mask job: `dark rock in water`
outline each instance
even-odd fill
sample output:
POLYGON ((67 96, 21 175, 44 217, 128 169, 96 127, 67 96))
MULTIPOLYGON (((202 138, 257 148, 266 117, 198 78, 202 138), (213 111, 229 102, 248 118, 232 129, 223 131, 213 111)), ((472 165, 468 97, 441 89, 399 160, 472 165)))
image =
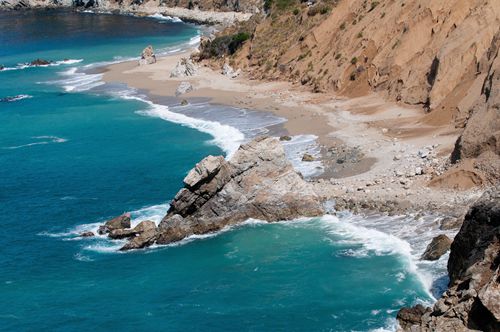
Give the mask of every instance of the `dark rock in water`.
POLYGON ((30 62, 31 67, 32 66, 41 66, 48 65, 52 62, 42 59, 37 59, 30 62))
POLYGON ((188 101, 186 99, 182 99, 180 103, 182 107, 183 106, 184 106, 188 105, 188 101))
POLYGON ((433 307, 422 313, 421 308, 402 308, 398 314, 398 320, 403 331, 419 331, 423 332, 440 331, 469 331, 473 330, 490 331, 500 331, 500 189, 496 188, 485 193, 469 210, 464 219, 463 225, 452 243, 448 265, 448 272, 450 279, 449 288, 443 296, 433 307), (409 317, 407 314, 410 309, 415 315, 409 317))
POLYGON ((315 160, 313 156, 309 154, 305 153, 302 158, 302 161, 310 162, 315 160))
POLYGON ((130 228, 130 223, 131 219, 130 217, 130 213, 126 213, 108 221, 103 225, 99 227, 98 232, 98 233, 102 235, 103 234, 109 233, 115 230, 122 229, 130 228))
POLYGON ((4 70, 5 67, 2 65, 0 65, 0 71, 4 70))
POLYGON ((431 242, 427 247, 421 258, 423 260, 427 260, 432 261, 437 260, 450 249, 452 241, 448 236, 443 234, 437 236, 433 238, 431 242))
POLYGON ((175 197, 167 215, 161 222, 159 226, 157 243, 164 244, 177 241, 194 234, 202 234, 217 231, 228 225, 235 224, 251 218, 269 221, 290 220, 301 216, 310 217, 323 214, 324 210, 320 199, 311 186, 295 171, 285 155, 283 147, 276 138, 260 137, 247 144, 242 145, 229 162, 221 156, 217 157, 209 156, 196 165, 188 174, 184 180, 185 186, 175 197))
POLYGON ((80 237, 92 237, 96 235, 93 232, 89 231, 85 232, 84 232, 80 234, 80 237))
POLYGON ((291 141, 292 138, 290 137, 291 136, 285 135, 280 137, 280 141, 291 141))

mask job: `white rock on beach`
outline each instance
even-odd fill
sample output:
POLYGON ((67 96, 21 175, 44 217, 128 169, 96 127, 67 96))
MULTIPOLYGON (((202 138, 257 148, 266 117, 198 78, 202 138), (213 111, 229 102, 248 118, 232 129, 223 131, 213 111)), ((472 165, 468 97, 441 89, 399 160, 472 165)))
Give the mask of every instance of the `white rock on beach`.
POLYGON ((145 65, 152 64, 156 63, 156 57, 154 53, 153 47, 150 45, 149 45, 142 51, 141 55, 141 59, 139 60, 139 64, 140 66, 145 65))
POLYGON ((196 74, 196 67, 192 60, 188 58, 181 58, 177 63, 174 69, 170 72, 170 77, 174 78, 192 76, 196 74))
POLYGON ((175 95, 178 96, 184 94, 188 92, 193 91, 193 86, 188 82, 184 81, 180 83, 176 90, 175 95))
POLYGON ((229 64, 225 63, 223 66, 222 70, 222 74, 230 78, 235 78, 240 75, 241 71, 240 69, 239 69, 235 71, 229 64))

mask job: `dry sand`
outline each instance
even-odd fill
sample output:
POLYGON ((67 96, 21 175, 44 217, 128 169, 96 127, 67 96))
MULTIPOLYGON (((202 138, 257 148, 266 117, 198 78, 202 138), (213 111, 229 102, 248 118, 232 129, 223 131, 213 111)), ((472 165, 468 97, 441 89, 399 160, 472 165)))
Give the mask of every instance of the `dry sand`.
POLYGON ((140 66, 134 61, 110 65, 104 71, 104 81, 125 83, 130 87, 146 91, 152 96, 162 96, 175 97, 175 92, 180 82, 186 81, 191 83, 195 90, 179 97, 179 101, 196 97, 210 98, 211 102, 273 113, 288 120, 284 125, 289 135, 313 134, 318 136, 318 141, 322 148, 322 160, 327 169, 322 176, 314 180, 321 195, 342 200, 349 208, 377 208, 389 201, 396 201, 396 205, 411 208, 446 211, 457 205, 467 205, 480 194, 481 190, 472 188, 455 177, 450 181, 433 181, 433 186, 427 186, 431 180, 442 175, 449 166, 449 156, 458 135, 457 131, 449 125, 431 126, 425 121, 426 115, 424 110, 387 102, 375 94, 353 99, 344 98, 328 93, 313 93, 287 82, 265 82, 247 79, 245 74, 232 79, 206 66, 200 66, 195 76, 171 79, 170 73, 180 59, 190 56, 189 52, 159 58, 156 64, 140 66), (456 183, 455 188, 445 188, 448 182, 456 183))

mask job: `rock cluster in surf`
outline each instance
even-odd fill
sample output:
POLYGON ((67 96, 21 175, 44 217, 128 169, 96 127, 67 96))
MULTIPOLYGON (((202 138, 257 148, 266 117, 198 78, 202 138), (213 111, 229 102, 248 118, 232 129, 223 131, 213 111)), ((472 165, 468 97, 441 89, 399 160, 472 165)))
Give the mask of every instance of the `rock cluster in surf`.
POLYGON ((251 218, 273 222, 301 217, 311 217, 321 215, 325 212, 320 198, 314 191, 311 184, 305 181, 286 158, 284 149, 277 138, 259 137, 248 143, 241 145, 229 161, 220 156, 208 156, 194 167, 184 179, 185 186, 176 195, 167 214, 156 228, 151 224, 147 230, 129 230, 130 224, 118 231, 116 225, 123 226, 123 219, 127 220, 127 215, 118 217, 101 227, 113 238, 117 235, 132 238, 121 250, 138 249, 155 243, 166 244, 179 241, 192 235, 199 235, 218 231, 227 226, 237 224, 251 218))
POLYGON ((484 194, 480 200, 470 208, 464 220, 462 227, 452 243, 448 267, 448 271, 450 278, 450 287, 432 308, 424 308, 421 304, 411 308, 402 308, 398 314, 398 320, 403 331, 421 332, 434 331, 468 331, 472 330, 491 331, 500 331, 500 192, 498 188, 484 194))

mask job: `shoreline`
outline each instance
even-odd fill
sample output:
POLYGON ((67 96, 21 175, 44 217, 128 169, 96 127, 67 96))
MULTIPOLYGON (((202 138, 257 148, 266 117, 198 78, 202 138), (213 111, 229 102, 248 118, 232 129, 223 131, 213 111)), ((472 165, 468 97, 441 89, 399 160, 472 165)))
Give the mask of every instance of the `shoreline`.
MULTIPOLYGON (((373 210, 391 213, 411 211, 436 211, 447 215, 454 210, 457 217, 463 214, 467 206, 480 196, 484 189, 472 187, 458 192, 452 187, 433 187, 427 186, 433 178, 441 176, 450 166, 448 156, 458 135, 453 129, 447 126, 423 126, 420 122, 425 114, 423 109, 408 107, 385 101, 375 94, 353 99, 348 99, 328 93, 313 93, 287 82, 264 82, 247 79, 244 73, 236 78, 229 78, 202 63, 193 77, 170 78, 170 72, 182 57, 189 57, 194 48, 181 53, 158 57, 156 64, 138 66, 136 61, 128 61, 102 67, 103 81, 107 83, 120 83, 145 92, 149 98, 177 98, 178 102, 204 97, 212 104, 227 105, 233 107, 267 112, 286 119, 282 126, 290 136, 303 135, 316 135, 321 149, 321 159, 326 169, 322 175, 311 180, 323 197, 335 199, 338 207, 354 211, 373 210), (174 96, 176 89, 181 82, 189 82, 195 89, 178 97, 174 96), (422 150, 427 155, 421 158, 422 150)), ((459 179, 459 185, 468 186, 467 179, 459 179)))

